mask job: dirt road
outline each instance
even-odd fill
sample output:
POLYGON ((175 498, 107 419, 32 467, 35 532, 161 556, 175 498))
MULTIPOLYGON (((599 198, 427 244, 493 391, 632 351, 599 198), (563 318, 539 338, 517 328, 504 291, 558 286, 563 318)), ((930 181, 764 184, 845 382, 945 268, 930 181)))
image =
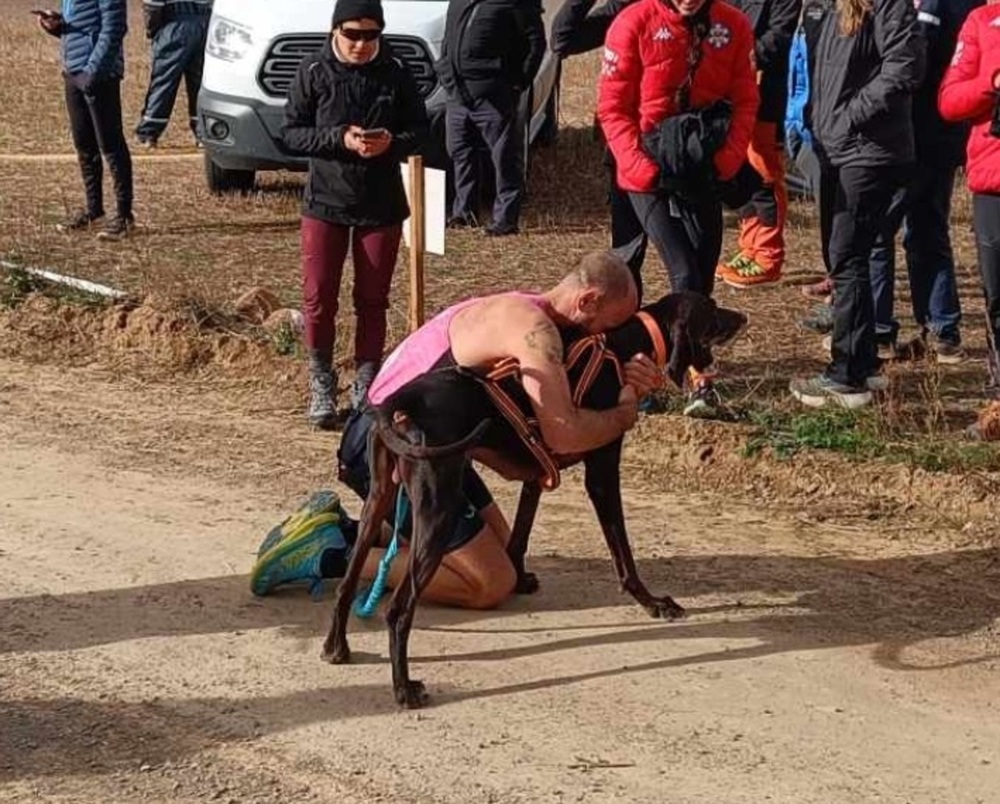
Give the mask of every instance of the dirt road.
POLYGON ((299 589, 260 601, 248 594, 246 574, 261 535, 325 474, 331 443, 301 427, 297 411, 252 407, 222 416, 218 388, 137 387, 86 372, 0 364, 0 800, 88 802, 174 801, 625 802, 1000 802, 1000 550, 958 546, 957 534, 924 532, 919 521, 899 520, 892 531, 809 524, 793 512, 758 511, 752 501, 630 487, 627 512, 642 571, 652 588, 668 589, 690 609, 689 619, 671 625, 649 620, 616 590, 598 531, 576 475, 544 502, 532 553, 543 591, 485 614, 424 607, 411 642, 414 673, 427 682, 434 705, 420 713, 398 712, 390 699, 386 638, 380 624, 353 624, 354 665, 332 668, 317 659, 331 597, 316 605, 299 589))

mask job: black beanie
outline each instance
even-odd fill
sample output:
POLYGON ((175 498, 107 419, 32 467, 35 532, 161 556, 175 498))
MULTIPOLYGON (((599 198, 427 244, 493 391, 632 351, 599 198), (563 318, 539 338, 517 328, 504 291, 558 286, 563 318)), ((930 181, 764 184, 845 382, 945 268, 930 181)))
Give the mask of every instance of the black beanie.
POLYGON ((365 18, 375 20, 381 28, 385 27, 384 15, 381 0, 337 0, 332 18, 331 28, 335 28, 347 21, 359 20, 365 18))

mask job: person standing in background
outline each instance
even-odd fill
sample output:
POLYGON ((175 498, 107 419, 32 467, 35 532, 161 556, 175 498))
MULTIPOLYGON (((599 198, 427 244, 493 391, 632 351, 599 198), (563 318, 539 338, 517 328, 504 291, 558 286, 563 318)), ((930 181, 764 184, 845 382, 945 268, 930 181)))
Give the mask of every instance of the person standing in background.
POLYGON ((831 191, 820 190, 822 235, 833 283, 833 326, 830 361, 825 371, 814 378, 796 377, 790 383, 791 394, 802 403, 816 408, 831 403, 852 409, 871 403, 871 390, 883 385, 877 348, 870 257, 877 238, 885 229, 886 216, 894 194, 904 185, 915 160, 912 97, 924 77, 925 43, 916 27, 916 13, 911 0, 837 0, 834 9, 824 16, 815 56, 810 107, 813 141, 831 191))
POLYGON ((887 231, 879 237, 870 257, 876 318, 876 336, 881 354, 896 356, 899 325, 894 313, 896 264, 895 236, 901 225, 914 319, 937 362, 953 364, 962 362, 965 357, 961 344, 961 313, 950 234, 950 212, 956 172, 963 163, 968 126, 944 121, 937 107, 938 91, 956 45, 959 30, 966 16, 983 0, 916 0, 917 29, 926 42, 927 66, 924 79, 912 98, 917 169, 904 188, 898 190, 888 213, 887 231))
POLYGON ((197 98, 202 78, 207 30, 212 11, 212 0, 143 0, 146 37, 152 41, 152 59, 150 79, 141 119, 136 129, 136 135, 140 145, 147 148, 155 148, 169 121, 181 81, 184 80, 188 104, 188 124, 197 140, 197 98))
POLYGON ((719 278, 726 284, 739 289, 779 281, 784 266, 785 258, 784 228, 787 215, 788 197, 785 179, 783 141, 790 45, 800 17, 802 0, 732 0, 733 4, 745 12, 755 30, 755 56, 761 101, 748 152, 748 162, 763 178, 763 185, 740 212, 739 251, 733 258, 719 266, 719 278))
POLYGON ((331 23, 331 34, 321 51, 302 60, 289 93, 281 137, 291 151, 309 156, 309 172, 304 194, 301 229, 305 338, 310 360, 310 388, 309 421, 319 429, 332 429, 338 422, 336 404, 337 378, 333 363, 340 285, 348 250, 352 252, 356 325, 354 348, 355 376, 351 402, 353 408, 361 404, 381 364, 386 338, 389 296, 404 221, 410 214, 399 164, 422 145, 430 125, 413 75, 393 57, 389 45, 381 39, 385 21, 380 0, 337 0, 331 23))
POLYGON ((437 64, 438 73, 448 96, 446 111, 446 147, 453 164, 455 195, 449 226, 477 226, 476 201, 478 197, 477 155, 481 142, 489 151, 495 176, 495 195, 491 223, 484 228, 488 236, 503 236, 517 233, 524 192, 523 121, 519 112, 522 94, 530 89, 544 55, 546 44, 540 0, 449 0, 441 57, 437 64))
MULTIPOLYGON (((668 273, 672 292, 693 291, 711 298, 723 241, 722 185, 735 181, 747 162, 747 154, 759 102, 755 65, 753 30, 745 14, 721 0, 639 0, 618 13, 606 36, 596 115, 616 164, 616 184, 628 197, 639 220, 668 273), (690 159, 686 144, 700 139, 698 159, 690 159), (699 138, 682 133, 689 127, 701 133, 699 138), (689 175, 680 175, 682 162, 689 170, 689 175)), ((721 406, 710 375, 691 371, 685 415, 704 418, 717 416, 721 406)))
POLYGON ((939 110, 946 121, 972 123, 972 129, 967 145, 967 183, 973 195, 973 217, 979 265, 986 305, 988 351, 986 395, 1000 400, 1000 356, 997 351, 1000 340, 1000 100, 1000 5, 992 3, 971 11, 961 28, 953 57, 942 81, 938 99, 939 110))
MULTIPOLYGON (((561 9, 553 21, 551 35, 551 50, 562 59, 594 50, 603 46, 608 29, 619 12, 636 0, 607 0, 595 9, 596 0, 570 0, 561 9)), ((611 151, 605 145, 604 160, 609 180, 608 196, 611 218, 611 249, 627 263, 636 283, 641 305, 643 291, 641 272, 648 244, 647 236, 627 194, 619 188, 615 179, 616 169, 611 151)), ((595 122, 595 131, 600 137, 600 126, 595 122)))
POLYGON ((103 156, 112 174, 116 199, 116 216, 107 220, 98 238, 115 242, 127 237, 133 226, 133 178, 131 157, 122 127, 121 84, 124 74, 123 40, 127 32, 127 0, 64 0, 61 13, 52 10, 38 11, 39 26, 47 33, 60 39, 66 106, 85 190, 86 208, 73 213, 56 227, 63 232, 86 231, 105 216, 103 200, 103 156))

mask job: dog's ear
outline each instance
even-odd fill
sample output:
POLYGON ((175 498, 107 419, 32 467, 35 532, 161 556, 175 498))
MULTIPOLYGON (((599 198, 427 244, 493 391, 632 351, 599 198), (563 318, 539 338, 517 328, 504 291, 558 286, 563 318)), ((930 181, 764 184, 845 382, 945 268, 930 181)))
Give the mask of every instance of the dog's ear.
POLYGON ((689 367, 701 372, 711 366, 713 359, 711 348, 716 330, 721 325, 717 320, 718 307, 712 299, 693 292, 673 294, 670 325, 671 341, 671 354, 666 374, 678 388, 683 388, 684 379, 689 367))
POLYGON ((678 389, 683 389, 685 376, 693 358, 692 343, 685 320, 675 320, 671 328, 671 350, 666 370, 666 374, 678 389))

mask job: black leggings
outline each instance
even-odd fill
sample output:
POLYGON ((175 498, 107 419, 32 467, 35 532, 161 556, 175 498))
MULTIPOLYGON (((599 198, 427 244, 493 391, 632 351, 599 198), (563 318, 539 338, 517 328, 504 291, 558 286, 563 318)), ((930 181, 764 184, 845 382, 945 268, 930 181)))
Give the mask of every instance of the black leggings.
POLYGON ((663 193, 630 193, 629 195, 638 220, 659 254, 668 272, 673 292, 692 291, 711 297, 714 288, 715 274, 721 253, 723 234, 722 204, 715 199, 693 203, 680 203, 673 196, 663 193))
POLYGON ((980 274, 982 279, 986 308, 988 343, 988 367, 992 387, 1000 386, 1000 358, 998 358, 997 347, 1000 342, 1000 195, 986 194, 973 194, 973 213, 980 274))
POLYGON ((120 87, 120 79, 109 79, 97 81, 86 91, 77 87, 68 76, 64 76, 66 104, 71 126, 72 137, 77 154, 85 189, 87 210, 93 218, 104 214, 103 195, 103 172, 102 153, 111 171, 116 197, 117 215, 122 218, 132 217, 133 183, 131 156, 123 133, 120 87))

